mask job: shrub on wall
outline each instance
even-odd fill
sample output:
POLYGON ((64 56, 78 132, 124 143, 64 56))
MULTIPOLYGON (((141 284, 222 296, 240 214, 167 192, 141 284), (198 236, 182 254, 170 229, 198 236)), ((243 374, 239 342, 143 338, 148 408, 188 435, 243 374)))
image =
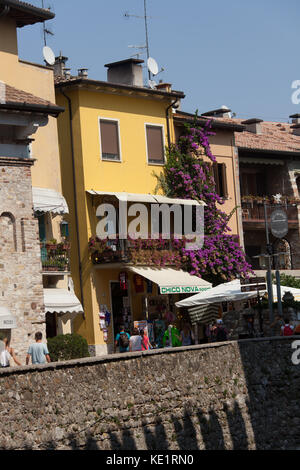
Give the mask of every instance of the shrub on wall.
POLYGON ((51 360, 54 361, 60 361, 73 359, 86 357, 90 356, 88 349, 88 344, 85 338, 77 334, 66 334, 64 335, 59 335, 55 337, 47 339, 47 343, 51 360))

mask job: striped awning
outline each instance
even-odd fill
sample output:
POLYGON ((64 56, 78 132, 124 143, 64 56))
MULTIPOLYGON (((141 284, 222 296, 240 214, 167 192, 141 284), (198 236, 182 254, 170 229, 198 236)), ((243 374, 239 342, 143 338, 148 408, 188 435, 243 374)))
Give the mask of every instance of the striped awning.
POLYGON ((203 305, 195 307, 188 309, 188 311, 190 318, 192 324, 200 323, 205 324, 209 324, 216 320, 218 318, 219 314, 219 305, 217 304, 211 304, 209 305, 203 305))

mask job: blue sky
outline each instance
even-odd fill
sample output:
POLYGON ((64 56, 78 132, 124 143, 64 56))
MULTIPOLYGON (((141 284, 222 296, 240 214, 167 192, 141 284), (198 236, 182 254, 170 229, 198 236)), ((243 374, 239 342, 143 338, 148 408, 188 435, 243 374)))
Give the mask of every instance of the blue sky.
MULTIPOLYGON (((197 108, 200 113, 226 105, 241 118, 257 117, 266 120, 287 121, 290 114, 300 113, 300 105, 293 104, 291 100, 292 90, 291 85, 294 80, 300 80, 300 56, 299 52, 300 36, 299 20, 300 0, 250 0, 210 0, 147 0, 149 20, 149 35, 150 55, 166 70, 156 77, 172 83, 173 89, 185 91, 186 97, 182 104, 183 111, 194 112, 197 108)), ((89 68, 89 78, 106 80, 106 63, 124 59, 135 53, 128 45, 141 45, 145 43, 144 21, 134 17, 128 19, 124 17, 124 12, 143 16, 143 0, 44 0, 45 7, 51 6, 57 17, 47 25, 56 35, 48 38, 48 44, 57 55, 60 51, 69 58, 68 65, 74 75, 79 67, 89 68)), ((21 58, 42 63, 42 50, 43 44, 42 25, 26 26, 19 30, 19 54, 21 58)), ((41 6, 42 0, 31 0, 32 5, 41 6)))

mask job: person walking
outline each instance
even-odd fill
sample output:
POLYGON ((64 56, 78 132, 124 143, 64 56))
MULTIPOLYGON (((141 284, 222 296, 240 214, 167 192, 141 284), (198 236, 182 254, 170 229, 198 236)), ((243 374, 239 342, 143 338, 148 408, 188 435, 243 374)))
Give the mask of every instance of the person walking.
POLYGON ((10 347, 10 341, 7 337, 3 339, 4 345, 4 349, 1 353, 0 357, 0 361, 1 367, 10 367, 10 360, 13 359, 15 363, 19 366, 21 366, 21 364, 18 360, 15 354, 14 349, 10 347))
POLYGON ((141 351, 142 349, 142 339, 138 329, 136 328, 134 328, 131 336, 129 342, 129 350, 130 352, 135 351, 141 351))
POLYGON ((119 348, 119 352, 121 353, 128 352, 129 350, 129 343, 130 337, 129 333, 125 332, 125 327, 122 325, 120 325, 120 330, 115 339, 115 349, 114 347, 115 353, 118 346, 119 348))
POLYGON ((180 339, 183 347, 184 346, 189 346, 193 344, 194 342, 194 336, 189 324, 187 323, 185 323, 183 329, 180 334, 180 339))
POLYGON ((35 335, 35 343, 30 345, 28 351, 26 358, 26 365, 30 364, 29 363, 30 358, 31 356, 32 364, 43 364, 47 362, 49 363, 51 362, 48 349, 46 344, 42 343, 42 333, 40 332, 36 332, 35 335))
POLYGON ((140 335, 142 339, 141 346, 142 344, 142 350, 146 350, 153 349, 153 348, 148 337, 144 331, 143 329, 141 330, 140 331, 140 335))
POLYGON ((222 319, 218 319, 217 322, 217 326, 214 332, 215 342, 220 342, 227 341, 228 337, 228 332, 224 326, 223 323, 222 319))
POLYGON ((288 318, 285 318, 284 320, 284 324, 281 328, 280 336, 290 336, 294 335, 294 326, 291 324, 290 323, 288 318))

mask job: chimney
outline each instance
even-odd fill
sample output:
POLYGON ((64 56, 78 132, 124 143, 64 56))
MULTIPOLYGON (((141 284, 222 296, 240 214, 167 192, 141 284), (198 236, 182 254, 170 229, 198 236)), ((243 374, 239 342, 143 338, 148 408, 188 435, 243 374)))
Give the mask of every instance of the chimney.
POLYGON ((54 74, 55 78, 57 76, 64 77, 65 75, 65 66, 68 59, 67 57, 62 56, 61 52, 60 54, 61 55, 55 58, 54 69, 54 74))
POLYGON ((143 87, 143 72, 141 64, 145 62, 143 60, 131 58, 129 59, 107 64, 104 66, 108 68, 107 73, 107 81, 111 83, 118 84, 143 87))
POLYGON ((69 68, 64 68, 64 75, 65 79, 70 79, 71 77, 71 69, 69 68))
POLYGON ((300 114, 295 114, 291 115, 288 117, 292 119, 292 123, 295 124, 300 124, 300 114))
POLYGON ((295 124, 292 126, 291 127, 292 131, 293 129, 293 134, 299 136, 300 136, 300 122, 299 124, 295 124))
POLYGON ((164 91, 170 93, 171 91, 172 84, 168 83, 166 83, 161 81, 156 85, 156 89, 159 90, 164 91))
POLYGON ((79 69, 78 70, 78 77, 83 78, 88 78, 88 69, 86 68, 81 68, 79 69))
POLYGON ((245 125, 246 127, 246 131, 249 132, 260 135, 262 134, 262 129, 261 124, 263 121, 263 120, 255 118, 251 119, 249 119, 241 122, 241 124, 245 125))
POLYGON ((226 107, 228 106, 222 106, 221 108, 209 111, 201 114, 201 116, 210 117, 227 118, 225 117, 229 118, 231 117, 230 113, 231 111, 232 110, 226 107))

